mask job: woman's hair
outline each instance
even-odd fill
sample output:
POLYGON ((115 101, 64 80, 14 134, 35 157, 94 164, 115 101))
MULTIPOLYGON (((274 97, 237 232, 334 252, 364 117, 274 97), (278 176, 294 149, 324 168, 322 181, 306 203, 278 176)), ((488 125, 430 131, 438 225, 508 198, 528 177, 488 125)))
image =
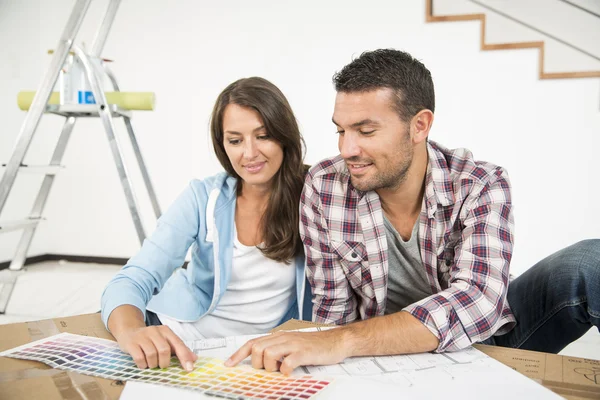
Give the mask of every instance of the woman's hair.
POLYGON ((289 263, 295 255, 302 251, 302 245, 299 234, 299 202, 304 180, 306 169, 303 163, 303 154, 304 141, 300 133, 296 119, 288 102, 283 94, 274 84, 260 77, 250 77, 233 82, 219 95, 213 109, 210 125, 213 146, 217 157, 224 169, 238 180, 237 195, 241 193, 242 186, 239 175, 235 171, 226 153, 224 145, 223 119, 225 108, 231 103, 254 110, 260 115, 268 135, 283 147, 283 160, 280 168, 273 178, 273 186, 267 207, 262 217, 259 228, 261 231, 264 245, 259 248, 265 256, 275 261, 289 263))

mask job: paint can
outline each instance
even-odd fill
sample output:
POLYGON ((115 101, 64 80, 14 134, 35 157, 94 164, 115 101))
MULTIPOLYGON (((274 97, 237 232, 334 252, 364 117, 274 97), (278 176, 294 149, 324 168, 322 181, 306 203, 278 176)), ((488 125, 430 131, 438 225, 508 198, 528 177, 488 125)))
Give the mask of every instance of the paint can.
MULTIPOLYGON (((60 105, 85 104, 96 104, 82 61, 73 53, 69 53, 64 65, 60 72, 59 81, 60 105)), ((93 69, 96 76, 101 78, 101 84, 102 86, 104 75, 103 60, 97 57, 88 56, 93 69)))

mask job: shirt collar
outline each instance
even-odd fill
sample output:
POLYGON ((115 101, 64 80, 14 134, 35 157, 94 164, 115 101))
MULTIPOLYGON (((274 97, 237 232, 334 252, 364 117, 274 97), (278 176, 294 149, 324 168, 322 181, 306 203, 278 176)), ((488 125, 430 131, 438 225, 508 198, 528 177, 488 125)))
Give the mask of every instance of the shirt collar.
POLYGON ((455 203, 453 183, 450 177, 448 163, 439 145, 432 141, 427 142, 428 160, 428 165, 426 175, 425 199, 428 211, 428 216, 431 218, 435 212, 438 204, 442 206, 448 206, 455 203))

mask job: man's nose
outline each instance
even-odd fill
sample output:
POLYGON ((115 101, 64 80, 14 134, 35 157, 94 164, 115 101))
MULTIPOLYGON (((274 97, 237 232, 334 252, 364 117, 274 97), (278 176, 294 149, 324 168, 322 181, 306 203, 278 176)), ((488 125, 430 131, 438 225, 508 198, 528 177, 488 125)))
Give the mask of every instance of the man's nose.
POLYGON ((341 156, 345 159, 350 159, 348 158, 356 157, 360 155, 360 147, 358 146, 357 139, 356 135, 351 133, 345 133, 344 135, 340 135, 339 138, 338 145, 341 156))

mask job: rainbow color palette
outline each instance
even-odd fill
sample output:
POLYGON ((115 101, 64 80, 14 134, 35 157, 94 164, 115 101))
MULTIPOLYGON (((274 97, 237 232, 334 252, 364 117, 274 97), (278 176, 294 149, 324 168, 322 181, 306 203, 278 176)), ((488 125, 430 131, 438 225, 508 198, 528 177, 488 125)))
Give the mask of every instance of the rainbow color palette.
POLYGON ((39 361, 52 367, 115 380, 136 381, 180 387, 201 391, 206 394, 229 399, 249 399, 288 400, 311 399, 331 384, 330 380, 317 379, 309 375, 297 377, 287 377, 279 373, 271 373, 246 367, 225 367, 222 360, 209 357, 199 357, 195 364, 195 369, 190 372, 185 371, 174 356, 171 360, 171 364, 168 368, 142 369, 137 368, 131 357, 120 350, 117 343, 108 340, 65 333, 37 341, 0 353, 1 356, 39 361))

